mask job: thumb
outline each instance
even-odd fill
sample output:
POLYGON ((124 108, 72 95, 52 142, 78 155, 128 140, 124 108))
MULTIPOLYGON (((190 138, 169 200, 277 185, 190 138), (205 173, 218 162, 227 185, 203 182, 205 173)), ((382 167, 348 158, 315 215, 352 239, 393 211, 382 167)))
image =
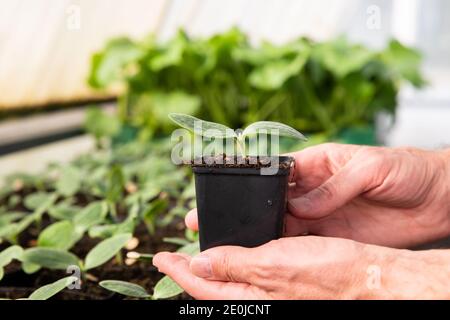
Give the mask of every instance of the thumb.
POLYGON ((252 258, 252 249, 248 248, 229 246, 223 246, 207 250, 192 258, 190 264, 190 269, 193 274, 199 277, 211 280, 225 281, 230 282, 248 282, 248 278, 251 271, 251 261, 255 261, 252 258))
POLYGON ((355 167, 351 168, 347 165, 342 168, 321 185, 302 196, 298 198, 291 199, 288 204, 288 208, 291 214, 299 218, 308 219, 317 219, 325 217, 329 215, 339 208, 343 206, 362 193, 368 190, 368 173, 355 167))

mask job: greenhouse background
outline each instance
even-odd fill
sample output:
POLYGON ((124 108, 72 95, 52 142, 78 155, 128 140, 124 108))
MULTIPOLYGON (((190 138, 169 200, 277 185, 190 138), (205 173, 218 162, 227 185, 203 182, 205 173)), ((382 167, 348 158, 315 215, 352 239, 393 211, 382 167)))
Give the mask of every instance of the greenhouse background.
MULTIPOLYGON (((0 187, 0 215, 0 252, 9 244, 22 246, 25 251, 43 247, 76 254, 91 283, 100 282, 105 274, 120 278, 122 273, 149 290, 161 283, 161 275, 154 270, 150 279, 135 275, 149 266, 144 257, 162 249, 194 253, 198 234, 185 230, 182 220, 188 209, 195 207, 195 196, 191 173, 170 163, 170 133, 175 127, 166 116, 171 112, 188 113, 232 126, 247 126, 251 121, 266 120, 282 121, 305 133, 309 140, 307 144, 283 144, 284 152, 330 141, 395 147, 406 146, 434 149, 450 147, 450 2, 445 0, 231 0, 227 1, 211 0, 0 0, 0 187), (94 246, 115 238, 121 244, 108 261, 92 262, 87 257, 94 246), (54 244, 48 235, 52 232, 62 234, 72 228, 73 234, 54 244), (126 254, 142 252, 142 260, 126 254), (108 266, 103 271, 96 268, 104 263, 108 266), (135 271, 123 272, 125 264, 135 271), (86 218, 75 217, 80 210, 86 218)), ((46 272, 45 268, 61 270, 60 266, 41 264, 31 258, 7 267, 0 264, 0 281, 5 271, 5 284, 0 282, 0 297, 20 298, 31 293, 31 289, 58 279, 46 272), (24 288, 1 290, 1 286, 12 287, 17 274, 27 274, 24 288)), ((92 285, 83 293, 67 295, 63 299, 93 299, 110 297, 92 285)), ((167 292, 155 289, 154 298, 172 298, 183 291, 167 292)))
MULTIPOLYGON (((418 0, 408 1, 317 1, 227 1, 226 5, 219 1, 188 0, 118 1, 61 1, 43 0, 30 2, 1 0, 0 18, 1 41, 0 62, 0 107, 3 120, 0 129, 0 145, 6 145, 50 132, 72 131, 80 127, 82 116, 78 111, 71 111, 64 119, 65 127, 57 120, 47 120, 50 125, 33 125, 37 122, 16 124, 15 120, 9 120, 16 110, 45 110, 46 106, 71 103, 80 104, 84 101, 113 97, 117 93, 112 89, 105 93, 92 90, 86 83, 91 55, 102 47, 109 38, 124 35, 139 39, 153 32, 160 40, 167 40, 180 28, 184 28, 189 34, 203 36, 210 35, 237 26, 249 35, 252 42, 256 43, 265 40, 282 43, 299 36, 309 36, 317 40, 326 39, 345 33, 351 40, 364 43, 372 47, 382 47, 391 36, 397 38, 406 44, 418 47, 425 55, 424 71, 429 84, 425 90, 417 91, 406 88, 401 92, 395 125, 391 129, 390 120, 383 121, 383 128, 390 128, 389 133, 383 132, 386 144, 391 146, 408 145, 424 147, 438 147, 449 142, 448 122, 450 99, 447 88, 450 82, 450 65, 447 57, 450 53, 450 24, 445 16, 449 11, 449 4, 443 0, 422 1, 418 0), (380 19, 373 23, 372 18, 380 19)), ((35 165, 40 170, 44 161, 37 163, 28 159, 28 153, 24 153, 19 162, 3 157, 0 172, 3 176, 14 169, 32 170, 35 165)), ((91 145, 87 139, 75 138, 65 142, 75 152, 88 149, 91 145)), ((66 158, 66 153, 60 158, 49 145, 49 152, 43 151, 41 158, 52 160, 66 158)))

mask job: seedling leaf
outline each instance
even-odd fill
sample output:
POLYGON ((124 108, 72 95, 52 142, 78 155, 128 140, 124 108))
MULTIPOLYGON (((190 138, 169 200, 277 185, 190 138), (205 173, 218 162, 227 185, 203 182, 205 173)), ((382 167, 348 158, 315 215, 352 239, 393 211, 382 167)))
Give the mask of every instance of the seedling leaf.
POLYGON ((23 261, 21 266, 23 271, 27 274, 32 274, 40 270, 41 266, 28 262, 23 261))
POLYGON ((153 299, 167 299, 178 295, 182 293, 184 290, 168 276, 164 276, 156 285, 154 289, 153 299))
POLYGON ((287 125, 281 123, 268 121, 259 121, 261 122, 256 122, 246 127, 242 134, 244 136, 248 136, 252 134, 258 134, 262 129, 268 134, 289 137, 294 138, 306 141, 307 140, 305 136, 293 128, 287 125))
POLYGON ((145 289, 139 285, 132 283, 123 281, 115 280, 107 280, 99 282, 100 286, 108 290, 127 296, 138 298, 148 298, 152 296, 148 293, 147 293, 145 289))
POLYGON ((63 203, 53 206, 48 210, 48 214, 55 219, 60 220, 71 220, 83 209, 79 208, 81 207, 73 206, 63 203))
POLYGON ((4 272, 3 267, 9 264, 14 259, 20 259, 20 258, 23 253, 23 249, 18 245, 14 245, 9 247, 1 252, 0 253, 0 280, 4 277, 4 272))
POLYGON ((199 253, 200 251, 199 244, 198 240, 197 242, 191 243, 188 244, 184 246, 177 250, 177 252, 182 253, 189 254, 187 255, 193 256, 199 253))
POLYGON ((41 232, 38 238, 38 246, 43 247, 55 248, 65 250, 69 249, 75 242, 78 238, 75 233, 75 227, 71 221, 61 221, 53 224, 49 226, 41 232))
POLYGON ((25 250, 22 256, 22 261, 25 262, 34 264, 43 267, 51 269, 60 269, 65 270, 68 266, 75 265, 79 266, 79 259, 73 254, 69 252, 58 249, 50 248, 32 248, 25 250))
POLYGON ((108 208, 106 202, 94 202, 89 205, 83 209, 80 213, 76 215, 73 221, 75 225, 76 231, 80 233, 84 233, 88 229, 93 226, 101 223, 105 218, 107 214, 108 208))
POLYGON ((50 298, 55 295, 74 282, 78 280, 78 278, 74 276, 69 276, 55 282, 51 284, 46 285, 34 291, 28 298, 30 300, 46 300, 50 298))
POLYGON ((1 252, 0 253, 0 268, 5 266, 9 264, 13 259, 19 259, 23 253, 23 248, 17 245, 14 245, 9 247, 1 252))
POLYGON ((210 138, 237 138, 236 132, 230 128, 224 125, 212 122, 202 120, 192 116, 183 114, 176 113, 172 113, 168 116, 173 122, 186 129, 198 135, 210 138))
POLYGON ((53 201, 50 200, 54 197, 54 195, 49 193, 43 192, 36 192, 25 197, 24 203, 26 207, 27 208, 31 210, 35 210, 39 208, 44 204, 46 204, 53 201))
POLYGON ((0 229, 6 226, 20 218, 21 218, 27 214, 23 212, 10 212, 8 213, 1 213, 0 218, 0 229))
POLYGON ((131 238, 133 234, 128 233, 124 234, 120 234, 104 240, 95 246, 87 255, 85 261, 85 270, 91 269, 101 265, 111 259, 114 255, 120 251, 131 238))
POLYGON ((58 193, 64 196, 69 197, 77 193, 81 185, 81 174, 80 170, 75 167, 71 166, 66 166, 62 171, 61 175, 56 183, 56 189, 58 193))

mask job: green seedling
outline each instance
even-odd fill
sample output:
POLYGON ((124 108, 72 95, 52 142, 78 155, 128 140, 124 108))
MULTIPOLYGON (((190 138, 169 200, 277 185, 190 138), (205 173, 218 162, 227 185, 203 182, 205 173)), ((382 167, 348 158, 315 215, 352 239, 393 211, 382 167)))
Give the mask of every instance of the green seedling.
POLYGON ((234 130, 224 125, 212 122, 202 120, 186 114, 170 113, 169 117, 173 122, 199 136, 208 138, 231 139, 235 142, 239 153, 242 157, 246 157, 246 138, 254 134, 262 133, 287 137, 293 138, 306 141, 305 136, 296 130, 289 126, 281 123, 268 121, 260 121, 249 125, 243 130, 234 130))

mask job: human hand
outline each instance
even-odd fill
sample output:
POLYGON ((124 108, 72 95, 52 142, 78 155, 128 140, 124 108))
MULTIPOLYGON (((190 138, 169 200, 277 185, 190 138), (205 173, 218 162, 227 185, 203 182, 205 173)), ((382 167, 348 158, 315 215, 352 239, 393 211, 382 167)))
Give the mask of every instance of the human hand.
MULTIPOLYGON (((443 152, 429 152, 411 148, 388 148, 333 144, 324 144, 292 154, 296 160, 296 168, 290 189, 286 229, 287 235, 309 234, 347 238, 367 243, 396 247, 410 247, 450 235, 450 157, 443 152)), ((191 220, 196 219, 191 212, 191 220)))
POLYGON ((345 239, 309 236, 275 240, 256 248, 247 248, 231 246, 216 247, 205 251, 193 258, 183 254, 165 252, 156 254, 152 262, 159 270, 169 276, 196 299, 363 299, 376 298, 380 299, 443 298, 450 298, 450 252, 442 250, 418 252, 368 245, 345 239))

